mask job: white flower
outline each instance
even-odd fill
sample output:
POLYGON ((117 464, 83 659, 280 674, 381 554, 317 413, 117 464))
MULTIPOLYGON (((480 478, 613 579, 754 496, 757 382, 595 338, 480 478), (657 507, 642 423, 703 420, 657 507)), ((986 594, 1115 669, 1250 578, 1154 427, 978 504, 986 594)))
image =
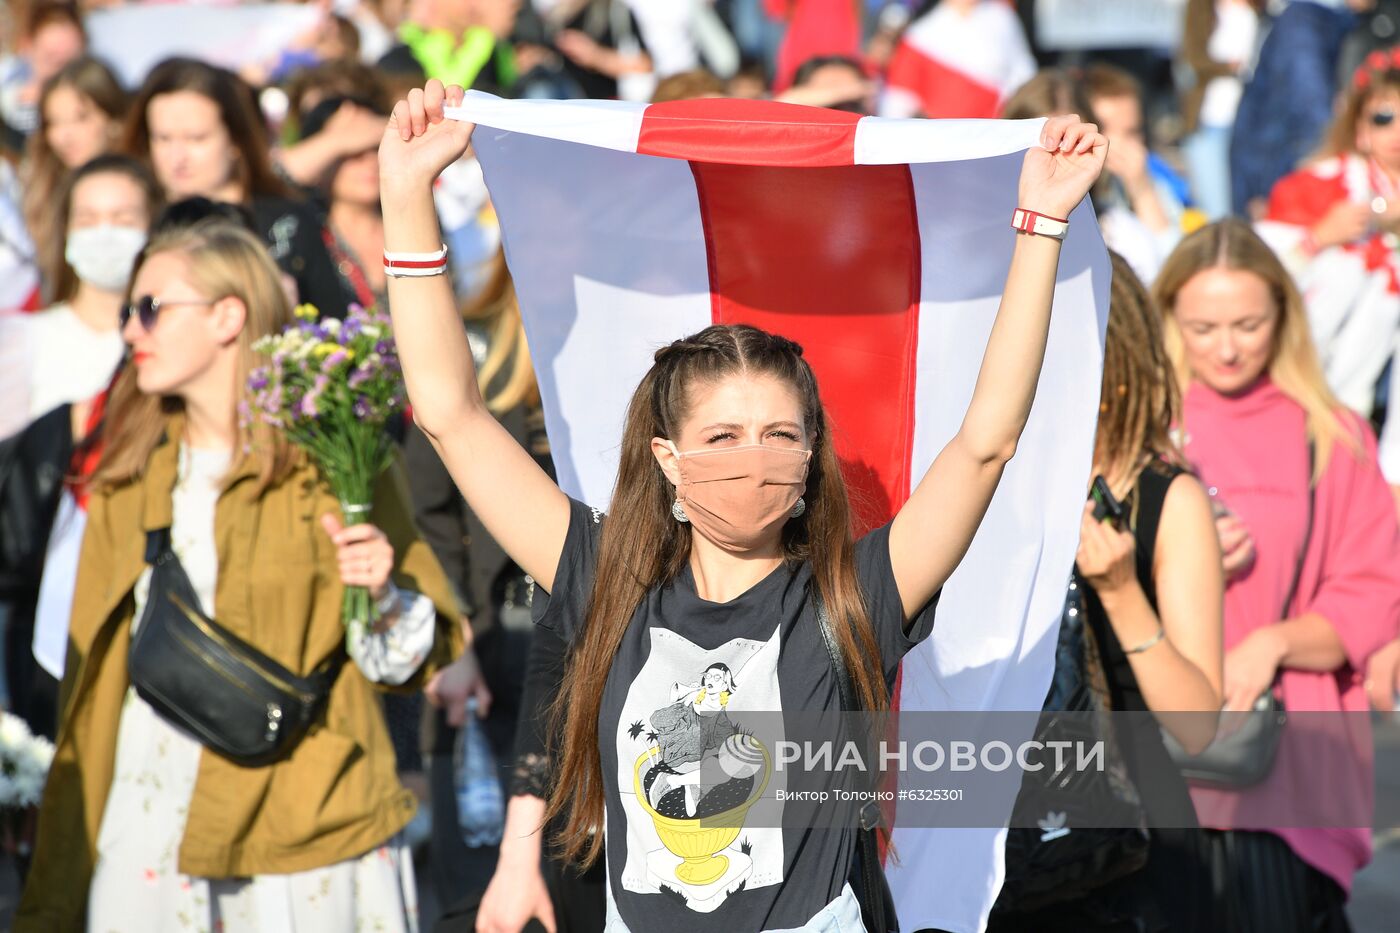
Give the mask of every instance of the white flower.
POLYGON ((361 329, 362 334, 373 339, 377 339, 382 336, 383 332, 379 326, 370 324, 366 324, 361 329))
POLYGON ((18 796, 17 790, 13 781, 8 777, 0 773, 0 807, 7 808, 21 806, 18 796))
POLYGON ((45 781, 45 775, 38 775, 30 773, 20 772, 12 780, 13 791, 16 802, 19 806, 32 806, 38 804, 42 797, 45 781))
POLYGON ((30 746, 30 750, 33 759, 41 768, 45 774, 51 766, 55 753, 55 746, 51 741, 41 736, 35 736, 30 746))
POLYGON ((334 318, 328 318, 320 322, 321 327, 329 334, 334 335, 338 335, 341 327, 341 321, 334 318))
POLYGON ((10 713, 2 713, 0 717, 0 748, 14 756, 31 740, 31 733, 26 723, 17 716, 10 713))
POLYGON ((26 747, 25 752, 16 762, 15 773, 17 777, 22 775, 34 778, 41 782, 45 779, 52 762, 54 751, 53 745, 41 737, 35 737, 30 744, 26 747))

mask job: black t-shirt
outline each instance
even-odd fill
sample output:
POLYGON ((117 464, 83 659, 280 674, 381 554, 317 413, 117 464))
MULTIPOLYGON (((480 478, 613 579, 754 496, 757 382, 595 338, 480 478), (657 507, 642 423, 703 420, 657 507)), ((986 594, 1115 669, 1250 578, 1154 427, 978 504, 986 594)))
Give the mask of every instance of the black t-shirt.
POLYGON ((344 319, 348 304, 356 300, 355 294, 342 284, 342 280, 329 256, 324 238, 324 225, 314 209, 307 204, 276 196, 254 195, 251 205, 258 231, 262 234, 272 257, 282 271, 291 276, 296 282, 299 303, 314 304, 324 317, 344 319))
MULTIPOLYGON (((842 892, 854 854, 854 830, 784 825, 781 801, 761 792, 772 763, 745 730, 745 714, 839 711, 837 684, 808 592, 812 569, 805 562, 793 570, 783 565, 727 604, 700 599, 688 566, 670 583, 650 590, 630 622, 605 684, 600 717, 600 747, 604 776, 609 902, 631 930, 733 931, 798 928, 842 892), (738 831, 699 830, 701 816, 753 801, 738 831), (708 754, 734 779, 708 788, 686 779, 708 754)), ((930 633, 937 597, 919 611, 908 634, 889 558, 887 524, 856 542, 856 568, 878 644, 887 684, 892 684, 902 656, 930 633)), ((571 499, 571 519, 551 595, 538 590, 533 603, 536 621, 571 640, 583 625, 592 587, 603 515, 571 499)))

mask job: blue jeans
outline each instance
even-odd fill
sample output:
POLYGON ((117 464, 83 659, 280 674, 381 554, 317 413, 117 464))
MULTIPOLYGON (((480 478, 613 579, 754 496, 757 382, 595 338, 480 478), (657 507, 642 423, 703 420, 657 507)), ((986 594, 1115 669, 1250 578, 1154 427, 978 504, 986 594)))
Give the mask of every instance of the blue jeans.
POLYGON ((1202 125, 1196 132, 1182 142, 1182 150, 1190 175, 1191 188, 1197 205, 1212 222, 1231 214, 1231 184, 1229 162, 1229 151, 1232 132, 1232 127, 1202 125))

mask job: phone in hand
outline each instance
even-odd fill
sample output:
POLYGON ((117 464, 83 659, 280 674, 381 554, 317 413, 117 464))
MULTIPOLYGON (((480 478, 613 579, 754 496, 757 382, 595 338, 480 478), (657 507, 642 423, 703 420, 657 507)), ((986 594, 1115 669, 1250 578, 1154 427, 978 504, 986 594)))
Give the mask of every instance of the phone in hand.
POLYGON ((1093 517, 1099 521, 1108 521, 1116 527, 1121 527, 1126 518, 1126 511, 1123 505, 1112 493, 1106 481, 1102 475, 1096 475, 1090 490, 1090 497, 1094 503, 1093 517))

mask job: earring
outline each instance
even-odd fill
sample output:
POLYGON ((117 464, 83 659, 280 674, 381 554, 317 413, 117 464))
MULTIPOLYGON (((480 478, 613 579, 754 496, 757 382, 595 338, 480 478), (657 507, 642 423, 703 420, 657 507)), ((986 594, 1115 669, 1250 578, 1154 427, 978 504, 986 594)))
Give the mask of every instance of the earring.
POLYGON ((674 519, 681 523, 688 523, 690 520, 686 514, 680 501, 677 499, 672 502, 671 513, 674 519))
POLYGON ((806 509, 805 498, 799 497, 790 514, 792 518, 799 518, 805 513, 806 509))

